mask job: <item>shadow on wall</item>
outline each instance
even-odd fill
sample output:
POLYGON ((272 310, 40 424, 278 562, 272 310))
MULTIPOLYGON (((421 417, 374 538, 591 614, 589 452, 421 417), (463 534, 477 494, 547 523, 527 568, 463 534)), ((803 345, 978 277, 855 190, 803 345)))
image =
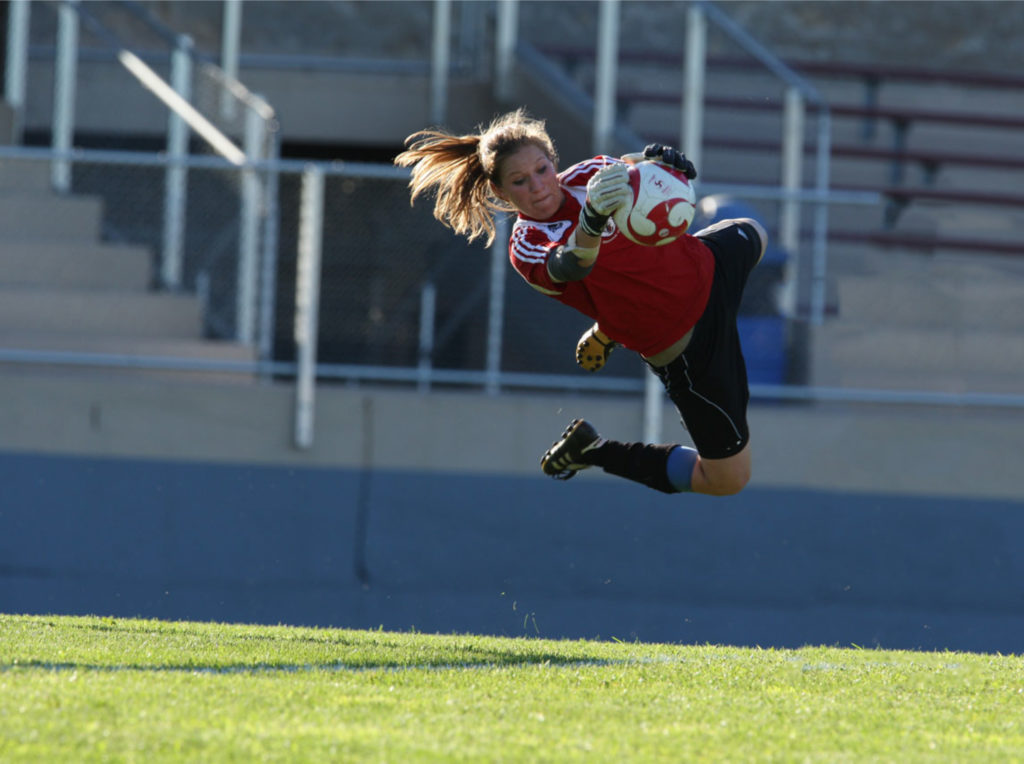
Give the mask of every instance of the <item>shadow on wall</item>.
POLYGON ((584 474, 568 484, 534 478, 189 464, 5 454, 0 461, 4 492, 0 516, 0 611, 11 613, 87 614, 423 631, 790 647, 813 644, 1022 653, 1024 554, 1014 541, 1024 532, 1021 502, 973 501, 754 489, 729 499, 664 495, 584 474))

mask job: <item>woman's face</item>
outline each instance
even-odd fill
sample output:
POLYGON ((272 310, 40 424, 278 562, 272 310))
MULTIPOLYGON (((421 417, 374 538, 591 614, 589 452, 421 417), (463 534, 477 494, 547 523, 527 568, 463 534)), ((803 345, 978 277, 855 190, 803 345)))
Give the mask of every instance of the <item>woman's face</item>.
POLYGON ((504 159, 500 168, 500 182, 494 186, 499 197, 510 203, 523 215, 539 220, 547 220, 556 214, 563 201, 563 193, 558 181, 556 168, 551 160, 542 149, 533 144, 527 144, 504 159))

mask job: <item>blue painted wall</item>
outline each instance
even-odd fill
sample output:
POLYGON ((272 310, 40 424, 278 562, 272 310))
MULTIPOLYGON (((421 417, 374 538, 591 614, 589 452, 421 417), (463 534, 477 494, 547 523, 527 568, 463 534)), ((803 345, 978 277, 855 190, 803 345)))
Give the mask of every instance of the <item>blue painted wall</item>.
POLYGON ((581 476, 566 484, 537 478, 231 465, 7 454, 0 455, 0 608, 5 613, 91 614, 448 632, 796 647, 807 643, 1024 653, 1024 502, 752 489, 736 497, 665 496, 628 483, 581 476))

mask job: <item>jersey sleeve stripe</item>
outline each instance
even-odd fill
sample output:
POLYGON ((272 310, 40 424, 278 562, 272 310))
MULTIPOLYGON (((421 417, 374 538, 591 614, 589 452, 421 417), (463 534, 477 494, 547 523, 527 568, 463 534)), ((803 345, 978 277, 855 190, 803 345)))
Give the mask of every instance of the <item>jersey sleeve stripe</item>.
POLYGON ((532 243, 526 239, 527 233, 527 229, 523 228, 519 228, 513 232, 511 246, 512 254, 518 259, 527 262, 542 262, 546 260, 549 251, 548 247, 532 243))
POLYGON ((561 182, 566 183, 581 176, 585 176, 593 173, 609 164, 620 161, 607 156, 602 156, 580 162, 567 170, 565 174, 561 177, 561 182))
POLYGON ((539 262, 544 262, 547 258, 547 251, 543 250, 538 252, 533 252, 514 246, 513 249, 513 254, 516 258, 525 262, 530 262, 534 263, 539 262))
POLYGON ((550 248, 547 246, 539 244, 534 244, 522 238, 514 241, 513 245, 515 249, 524 253, 541 256, 543 257, 548 252, 550 248))

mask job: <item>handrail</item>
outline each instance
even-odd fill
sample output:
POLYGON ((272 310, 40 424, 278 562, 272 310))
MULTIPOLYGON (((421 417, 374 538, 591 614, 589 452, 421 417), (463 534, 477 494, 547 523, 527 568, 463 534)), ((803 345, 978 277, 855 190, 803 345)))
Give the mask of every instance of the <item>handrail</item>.
MULTIPOLYGON (((115 51, 117 59, 126 70, 168 107, 209 143, 212 148, 237 166, 245 162, 245 153, 207 119, 196 110, 161 77, 138 57, 83 4, 73 0, 62 0, 62 4, 75 10, 84 25, 97 37, 115 51)), ((195 54, 189 43, 181 46, 190 56, 195 54)))
MULTIPOLYGON (((239 100, 258 112, 263 119, 275 120, 275 110, 265 99, 251 92, 239 80, 231 77, 218 66, 214 58, 196 48, 187 36, 181 35, 165 25, 147 8, 134 0, 122 0, 120 6, 142 21, 168 45, 169 51, 164 55, 151 51, 147 52, 132 51, 132 55, 140 61, 164 61, 176 51, 186 53, 191 60, 204 66, 239 100), (183 44, 183 40, 188 40, 188 44, 183 44)), ((93 33, 113 50, 123 50, 128 48, 116 34, 110 31, 91 11, 87 10, 88 4, 77 3, 72 0, 60 0, 76 7, 79 15, 93 33)), ((111 50, 92 50, 93 55, 111 54, 111 50)), ((114 58, 119 60, 118 54, 114 53, 114 58)))
MULTIPOLYGON (((957 393, 795 385, 754 384, 750 385, 752 399, 762 401, 790 401, 868 403, 902 405, 1024 409, 1024 395, 1001 393, 957 393)), ((184 359, 170 357, 64 351, 46 351, 0 348, 0 363, 23 364, 60 364, 75 367, 99 367, 144 370, 221 372, 285 377, 297 374, 299 365, 294 362, 241 361, 184 359)), ((642 393, 644 383, 641 379, 581 377, 567 374, 539 374, 507 371, 500 374, 500 385, 502 389, 584 391, 591 392, 642 393)), ((350 380, 415 384, 420 380, 421 371, 414 366, 392 367, 328 363, 316 365, 317 379, 350 380)), ((432 368, 430 374, 433 382, 484 389, 489 380, 487 371, 432 368)))
MULTIPOLYGON (((176 157, 161 153, 121 150, 75 148, 62 152, 56 152, 49 148, 10 146, 0 145, 0 159, 65 160, 78 163, 88 162, 119 165, 156 167, 179 166, 203 169, 249 169, 262 171, 299 172, 309 164, 309 160, 291 159, 248 159, 239 167, 221 157, 206 155, 189 155, 176 157)), ((395 180, 406 179, 410 176, 408 169, 386 164, 352 161, 332 161, 323 163, 323 172, 328 175, 340 175, 355 178, 395 180)))
POLYGON ((793 69, 759 42, 742 27, 715 5, 705 0, 696 0, 708 17, 723 31, 731 37, 763 66, 789 86, 797 88, 806 99, 821 108, 827 109, 828 105, 817 89, 804 77, 793 69))

